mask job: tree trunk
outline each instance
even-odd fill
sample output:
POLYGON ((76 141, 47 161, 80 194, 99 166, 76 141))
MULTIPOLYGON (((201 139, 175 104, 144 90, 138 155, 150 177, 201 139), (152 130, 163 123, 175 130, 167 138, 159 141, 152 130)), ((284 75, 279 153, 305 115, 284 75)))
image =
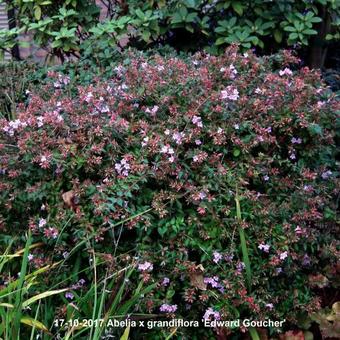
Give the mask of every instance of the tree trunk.
MULTIPOLYGON (((15 14, 15 10, 14 8, 10 8, 7 13, 8 13, 8 25, 9 29, 15 28, 16 27, 15 14)), ((20 51, 18 45, 16 44, 11 50, 11 54, 13 58, 14 58, 17 60, 21 60, 20 55, 20 51)))
POLYGON ((309 52, 309 67, 319 69, 323 68, 327 53, 328 48, 326 42, 326 35, 330 32, 331 20, 330 16, 325 6, 320 7, 320 17, 322 18, 322 22, 318 25, 317 29, 318 33, 311 41, 309 52))

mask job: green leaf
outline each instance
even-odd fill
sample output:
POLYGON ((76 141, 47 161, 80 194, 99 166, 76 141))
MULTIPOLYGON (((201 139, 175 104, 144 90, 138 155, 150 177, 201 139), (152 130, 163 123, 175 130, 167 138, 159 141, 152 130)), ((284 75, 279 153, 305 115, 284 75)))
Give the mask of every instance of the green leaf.
POLYGON ((249 330, 249 332, 251 336, 252 340, 260 340, 259 334, 258 333, 256 329, 252 327, 250 327, 249 330))
POLYGON ((144 31, 142 34, 142 38, 145 42, 149 42, 150 41, 151 33, 148 31, 144 31))
POLYGON ((312 124, 309 126, 309 130, 312 134, 316 135, 314 134, 322 135, 322 129, 320 125, 316 124, 312 124))
POLYGON ((34 12, 34 16, 36 20, 40 20, 41 19, 41 15, 42 13, 41 8, 40 6, 36 6, 34 12))
POLYGON ((192 22, 196 19, 197 15, 198 14, 194 12, 189 14, 188 15, 186 18, 186 22, 192 22))
POLYGON ((243 12, 243 4, 242 6, 241 2, 237 2, 239 1, 235 2, 232 2, 231 4, 234 11, 240 16, 242 16, 243 12))
POLYGON ((298 29, 292 26, 287 26, 283 28, 285 29, 283 30, 290 32, 296 32, 297 30, 298 29))
POLYGON ((233 150, 233 153, 234 157, 238 157, 239 156, 241 152, 240 149, 236 148, 233 150))
POLYGON ((266 30, 269 28, 274 27, 275 23, 274 25, 274 22, 268 22, 264 23, 261 27, 261 29, 266 30))
POLYGON ((292 40, 296 40, 297 39, 299 35, 295 32, 289 34, 289 39, 292 40))
POLYGON ((41 330, 46 333, 51 334, 46 326, 41 322, 37 320, 27 316, 25 316, 21 318, 20 322, 22 323, 38 329, 41 330))
POLYGON ((283 38, 283 35, 281 30, 277 29, 275 29, 273 33, 274 38, 277 43, 281 43, 283 38))
POLYGON ((191 33, 194 33, 194 29, 189 25, 185 25, 185 29, 191 33))
POLYGON ((128 340, 130 331, 130 326, 128 326, 125 330, 123 334, 120 339, 121 340, 128 340))
POLYGON ((220 26, 216 28, 215 31, 217 33, 226 33, 227 29, 224 27, 220 26))
POLYGON ((196 4, 195 0, 186 0, 184 1, 186 6, 189 8, 196 8, 196 4))
POLYGON ((318 33, 316 30, 310 29, 306 29, 305 31, 304 29, 302 33, 308 35, 314 35, 318 33))
POLYGON ((171 23, 176 24, 180 23, 182 22, 182 18, 180 14, 176 12, 176 13, 172 16, 171 23))
POLYGON ((319 17, 312 17, 309 21, 313 23, 317 23, 322 22, 322 19, 319 17))
POLYGON ((138 8, 135 12, 135 13, 140 19, 144 20, 145 16, 143 12, 139 9, 138 8))
POLYGON ((14 308, 14 305, 13 305, 9 303, 0 303, 0 307, 13 308, 14 308))
POLYGON ((249 292, 251 289, 252 279, 252 275, 250 262, 249 258, 247 245, 246 240, 245 232, 241 225, 242 220, 241 209, 238 191, 238 189, 236 186, 236 193, 235 197, 237 220, 239 224, 239 231, 241 247, 243 257, 243 261, 245 265, 246 273, 246 279, 249 292))
POLYGON ((69 290, 68 288, 65 288, 63 289, 48 291, 42 293, 34 296, 28 299, 22 303, 23 308, 28 306, 34 302, 47 297, 59 294, 63 292, 65 292, 69 290))
POLYGON ((226 37, 222 37, 218 38, 215 42, 215 45, 221 45, 226 43, 226 37))
POLYGON ((186 7, 182 7, 179 9, 179 13, 184 21, 184 19, 185 19, 188 14, 188 11, 186 7))

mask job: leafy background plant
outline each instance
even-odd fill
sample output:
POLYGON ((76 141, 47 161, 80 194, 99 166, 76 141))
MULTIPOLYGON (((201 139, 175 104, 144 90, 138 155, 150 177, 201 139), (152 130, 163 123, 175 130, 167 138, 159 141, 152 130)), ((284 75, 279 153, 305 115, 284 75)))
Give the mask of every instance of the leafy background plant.
POLYGON ((313 67, 323 67, 326 58, 328 41, 339 41, 339 15, 340 5, 339 0, 317 0, 313 1, 301 0, 250 1, 210 0, 147 1, 129 0, 122 1, 104 0, 100 5, 106 8, 107 17, 104 21, 99 19, 99 8, 93 0, 83 1, 72 0, 64 1, 51 1, 47 0, 29 1, 8 1, 9 6, 15 8, 17 27, 1 32, 1 46, 3 50, 10 49, 15 45, 16 37, 24 31, 33 33, 34 40, 39 46, 49 48, 51 53, 63 60, 69 56, 78 56, 91 49, 92 43, 101 40, 105 45, 108 41, 111 46, 120 46, 121 39, 130 46, 140 47, 167 43, 179 49, 195 51, 200 48, 204 48, 211 53, 221 53, 228 44, 237 43, 245 49, 255 48, 262 53, 270 53, 286 46, 302 46, 301 52, 308 57, 308 63, 313 67))

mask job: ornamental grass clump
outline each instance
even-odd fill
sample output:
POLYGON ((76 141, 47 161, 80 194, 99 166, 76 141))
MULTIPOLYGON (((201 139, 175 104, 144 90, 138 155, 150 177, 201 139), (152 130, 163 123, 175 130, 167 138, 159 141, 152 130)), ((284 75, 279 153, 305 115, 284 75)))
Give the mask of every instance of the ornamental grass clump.
MULTIPOLYGON (((0 222, 2 234, 18 236, 18 243, 30 229, 33 241, 43 243, 30 251, 29 265, 32 270, 62 260, 64 269, 47 278, 44 284, 51 285, 53 280, 63 280, 77 266, 87 284, 67 295, 76 304, 92 281, 131 266, 135 268, 128 280, 126 293, 121 299, 127 299, 140 283, 155 286, 131 305, 130 313, 157 314, 190 320, 230 320, 244 318, 286 320, 285 327, 297 323, 298 318, 328 305, 327 288, 331 293, 336 286, 337 256, 336 204, 339 186, 336 158, 336 120, 340 106, 336 96, 322 82, 318 73, 307 68, 297 68, 298 60, 288 51, 269 57, 257 57, 251 52, 241 54, 232 46, 221 57, 199 54, 189 57, 146 56, 136 52, 128 52, 125 61, 115 67, 112 79, 95 81, 89 86, 74 86, 68 77, 54 72, 49 73, 50 82, 37 92, 30 93, 26 104, 19 104, 16 120, 0 122, 0 222), (95 273, 86 269, 94 255, 100 263, 95 273)), ((66 300, 53 296, 54 304, 62 309, 66 300)), ((215 330, 183 329, 177 332, 210 332, 215 330)), ((74 281, 66 281, 65 286, 78 283, 74 281)))

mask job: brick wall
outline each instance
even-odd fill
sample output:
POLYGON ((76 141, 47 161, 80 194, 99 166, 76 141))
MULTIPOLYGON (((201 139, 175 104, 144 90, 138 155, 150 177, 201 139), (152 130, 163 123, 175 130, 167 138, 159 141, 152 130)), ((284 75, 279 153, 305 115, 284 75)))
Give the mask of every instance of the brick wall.
MULTIPOLYGON (((0 29, 8 29, 8 19, 7 12, 5 6, 5 4, 0 4, 0 29)), ((8 53, 5 53, 5 60, 10 60, 11 57, 10 56, 8 53)))

